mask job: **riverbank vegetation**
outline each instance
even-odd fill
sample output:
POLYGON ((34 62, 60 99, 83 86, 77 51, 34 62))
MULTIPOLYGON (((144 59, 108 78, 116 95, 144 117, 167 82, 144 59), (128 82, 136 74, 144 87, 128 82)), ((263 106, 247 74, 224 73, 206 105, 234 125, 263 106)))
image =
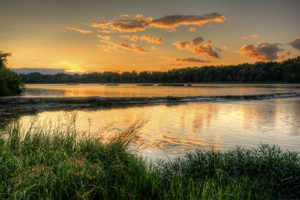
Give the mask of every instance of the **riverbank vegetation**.
POLYGON ((92 73, 86 74, 75 74, 71 75, 62 73, 54 75, 45 75, 38 73, 33 73, 22 76, 24 83, 201 83, 205 82, 228 83, 300 83, 300 57, 290 59, 280 62, 258 62, 251 64, 246 63, 237 65, 219 66, 190 67, 186 68, 170 70, 166 72, 153 71, 153 72, 146 71, 137 73, 136 71, 119 73, 115 72, 92 73))
POLYGON ((293 152, 283 152, 279 147, 263 145, 256 149, 250 150, 240 148, 224 153, 213 151, 206 152, 199 150, 176 160, 168 161, 160 161, 156 163, 148 164, 128 147, 138 139, 137 129, 141 126, 137 123, 107 141, 100 138, 80 137, 71 123, 68 127, 48 130, 32 127, 23 134, 18 121, 8 125, 0 130, 0 199, 132 199, 275 199, 295 199, 300 198, 300 158, 298 154, 293 152))
POLYGON ((6 58, 11 55, 7 53, 2 53, 0 50, 0 96, 19 95, 22 91, 23 84, 22 83, 22 78, 17 74, 7 69, 5 65, 6 63, 6 58))

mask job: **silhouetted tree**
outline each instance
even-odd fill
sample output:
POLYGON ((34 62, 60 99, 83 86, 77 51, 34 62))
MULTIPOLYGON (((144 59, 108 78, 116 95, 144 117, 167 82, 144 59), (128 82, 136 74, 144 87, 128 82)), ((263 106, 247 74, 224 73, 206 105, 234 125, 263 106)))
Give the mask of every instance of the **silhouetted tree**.
POLYGON ((20 76, 13 72, 9 70, 5 67, 7 57, 11 55, 8 53, 2 53, 0 50, 0 96, 15 95, 20 94, 22 91, 22 80, 20 76))

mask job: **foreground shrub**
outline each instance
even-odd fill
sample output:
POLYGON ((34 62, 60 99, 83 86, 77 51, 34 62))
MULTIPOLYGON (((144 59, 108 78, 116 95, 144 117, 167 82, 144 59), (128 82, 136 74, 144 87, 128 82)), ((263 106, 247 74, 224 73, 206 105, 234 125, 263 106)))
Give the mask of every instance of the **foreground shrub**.
POLYGON ((250 150, 239 147, 229 152, 216 152, 214 151, 206 152, 198 150, 194 153, 189 153, 183 158, 179 158, 172 162, 160 161, 159 163, 161 176, 168 180, 172 178, 175 173, 180 177, 188 177, 195 181, 208 178, 218 179, 222 180, 222 183, 231 184, 232 179, 244 177, 244 181, 254 181, 254 184, 260 185, 255 190, 269 191, 273 197, 278 197, 293 198, 300 197, 300 158, 298 154, 294 152, 284 152, 277 146, 262 145, 255 149, 250 150))

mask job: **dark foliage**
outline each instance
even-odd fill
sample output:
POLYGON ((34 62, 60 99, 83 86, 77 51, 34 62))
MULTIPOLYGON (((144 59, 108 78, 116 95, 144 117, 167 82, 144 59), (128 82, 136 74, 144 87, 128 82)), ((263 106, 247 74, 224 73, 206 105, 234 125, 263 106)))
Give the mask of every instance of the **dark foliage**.
POLYGON ((7 56, 10 56, 10 54, 0 52, 0 96, 17 95, 21 93, 22 91, 22 78, 17 74, 9 70, 5 67, 5 64, 7 56))
POLYGON ((178 69, 173 69, 166 72, 152 72, 146 71, 138 73, 134 71, 132 72, 124 72, 120 74, 115 72, 92 73, 79 75, 77 74, 71 75, 62 73, 54 75, 43 75, 39 73, 33 73, 26 75, 22 75, 24 83, 184 83, 182 82, 191 83, 211 82, 254 83, 261 83, 265 82, 274 83, 300 83, 300 57, 289 59, 282 62, 258 62, 254 64, 250 64, 246 63, 238 65, 193 67, 178 69))

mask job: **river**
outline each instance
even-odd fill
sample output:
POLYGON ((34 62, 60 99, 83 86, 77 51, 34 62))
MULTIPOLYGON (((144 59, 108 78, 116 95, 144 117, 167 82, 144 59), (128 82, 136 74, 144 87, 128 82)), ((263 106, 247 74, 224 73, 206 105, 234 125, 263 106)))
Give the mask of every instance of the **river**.
POLYGON ((20 119, 22 126, 26 128, 33 122, 45 127, 50 124, 67 124, 70 117, 76 115, 76 129, 80 132, 87 132, 95 136, 103 134, 104 127, 114 127, 114 132, 124 129, 137 121, 144 121, 145 123, 139 131, 139 137, 140 145, 137 152, 150 159, 164 159, 169 158, 193 151, 197 148, 208 150, 213 149, 223 151, 230 150, 238 145, 251 148, 256 147, 260 144, 276 144, 286 150, 300 152, 300 85, 278 85, 228 84, 194 84, 190 86, 140 86, 136 84, 105 85, 95 84, 80 84, 76 85, 54 84, 27 84, 26 89, 21 98, 62 98, 66 97, 70 98, 77 97, 83 98, 90 97, 109 97, 113 98, 132 97, 143 97, 151 99, 157 97, 203 97, 201 101, 196 100, 171 103, 160 102, 158 98, 157 103, 153 104, 132 105, 124 107, 105 107, 81 108, 49 110, 42 110, 34 114, 24 114, 20 119), (265 95, 260 99, 244 98, 248 95, 256 96, 265 95), (231 96, 240 97, 232 99, 231 96))

